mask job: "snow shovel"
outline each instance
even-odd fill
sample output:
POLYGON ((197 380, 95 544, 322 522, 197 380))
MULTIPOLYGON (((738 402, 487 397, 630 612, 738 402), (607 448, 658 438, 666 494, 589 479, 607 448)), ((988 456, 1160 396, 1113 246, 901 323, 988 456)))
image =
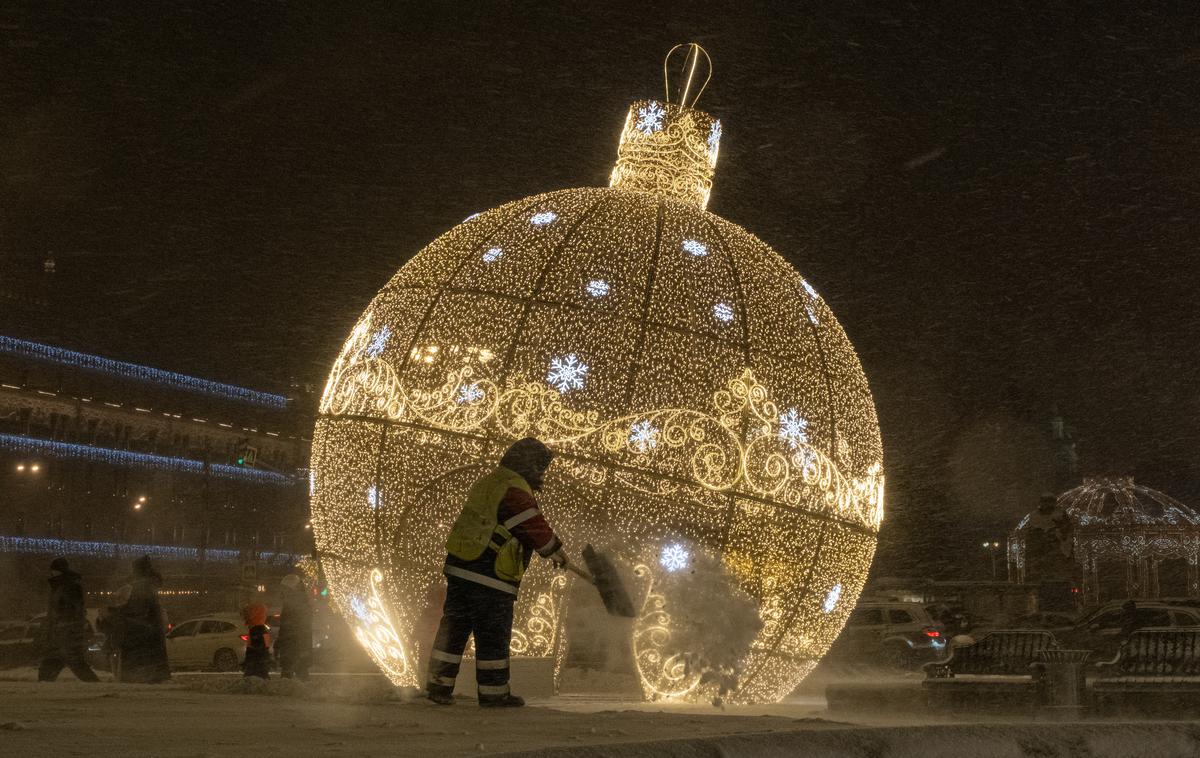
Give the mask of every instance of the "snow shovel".
POLYGON ((589 543, 581 552, 588 567, 587 571, 567 561, 566 568, 594 586, 599 593, 609 615, 630 618, 637 617, 632 601, 611 561, 606 557, 596 552, 589 543))

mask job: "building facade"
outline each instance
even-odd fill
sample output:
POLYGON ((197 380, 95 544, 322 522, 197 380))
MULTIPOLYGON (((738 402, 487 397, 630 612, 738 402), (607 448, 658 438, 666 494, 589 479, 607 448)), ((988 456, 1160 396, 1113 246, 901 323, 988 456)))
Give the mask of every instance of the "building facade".
MULTIPOLYGON (((263 565, 282 566, 311 551, 311 538, 307 526, 307 468, 311 414, 307 411, 308 395, 289 397, 0 335, 0 554, 10 561, 16 555, 41 564, 47 555, 68 555, 92 563, 100 573, 120 575, 130 557, 146 554, 181 564, 170 568, 180 577, 258 576, 263 565)), ((195 580, 187 591, 203 591, 195 580)))

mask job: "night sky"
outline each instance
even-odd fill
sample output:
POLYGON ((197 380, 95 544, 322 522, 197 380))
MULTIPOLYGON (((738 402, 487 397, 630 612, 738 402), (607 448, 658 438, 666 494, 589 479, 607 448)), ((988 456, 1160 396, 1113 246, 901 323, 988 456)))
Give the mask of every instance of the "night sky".
POLYGON ((1128 474, 1200 508, 1200 263, 1200 34, 1192 4, 1112 3, 1110 12, 1072 3, 990 3, 1006 10, 968 10, 966 3, 720 4, 664 4, 465 2, 421 5, 285 3, 10 3, 0 4, 0 332, 266 389, 321 382, 341 342, 373 294, 415 251, 471 213, 544 190, 605 185, 629 100, 661 96, 661 58, 675 42, 699 40, 714 57, 715 78, 698 105, 722 119, 725 130, 710 210, 748 228, 782 253, 820 289, 858 348, 880 410, 890 495, 877 572, 956 576, 984 571, 978 540, 1002 534, 1050 482, 1049 420, 1056 406, 1074 428, 1083 474, 1128 474), (41 269, 51 250, 59 271, 50 278, 41 269))

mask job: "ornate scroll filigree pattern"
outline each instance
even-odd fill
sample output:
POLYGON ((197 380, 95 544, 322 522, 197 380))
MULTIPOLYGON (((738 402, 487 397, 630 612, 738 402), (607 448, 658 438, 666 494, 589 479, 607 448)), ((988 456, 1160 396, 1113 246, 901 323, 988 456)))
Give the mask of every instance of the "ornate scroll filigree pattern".
POLYGON ((666 609, 666 597, 654 591, 653 571, 643 563, 634 568, 635 575, 645 583, 645 597, 635 624, 633 639, 634 658, 645 695, 650 700, 683 698, 700 684, 700 674, 690 669, 680 653, 671 649, 671 618, 666 609))
POLYGON ((748 368, 712 396, 713 414, 690 409, 658 409, 601 422, 595 412, 579 412, 565 407, 558 392, 540 382, 519 382, 501 391, 471 363, 452 369, 433 392, 405 388, 390 369, 350 344, 337 365, 323 404, 330 414, 375 411, 395 420, 412 420, 443 430, 511 438, 533 435, 583 460, 572 465, 593 484, 605 482, 611 463, 621 469, 616 481, 655 496, 670 496, 700 488, 715 492, 742 493, 773 499, 793 507, 818 507, 832 516, 876 530, 882 519, 884 477, 877 463, 861 478, 847 479, 828 455, 805 442, 783 441, 778 433, 778 411, 767 390, 748 368), (461 387, 474 385, 483 396, 472 403, 463 403, 461 387), (639 426, 653 435, 633 436, 631 430, 639 426))
POLYGON ((547 589, 538 593, 528 609, 528 614, 522 627, 514 628, 510 648, 512 653, 518 655, 541 657, 549 656, 556 650, 556 638, 561 627, 559 617, 560 605, 567 582, 565 575, 557 574, 551 580, 547 589))
POLYGON ((411 685, 413 681, 410 657, 381 596, 381 586, 383 582, 383 573, 377 568, 370 571, 367 598, 364 602, 355 598, 350 601, 351 615, 346 616, 355 620, 354 633, 359 642, 393 683, 397 685, 411 685))
POLYGON ((713 117, 701 111, 653 101, 637 101, 631 106, 620 140, 617 160, 610 178, 610 187, 662 194, 697 204, 702 209, 706 207, 710 195, 717 154, 715 143, 710 145, 713 135, 719 140, 719 130, 713 117))
POLYGON ((399 418, 404 412, 399 381, 393 368, 386 362, 370 356, 371 320, 368 316, 358 324, 345 344, 330 374, 319 408, 320 413, 336 416, 347 415, 376 416, 386 418, 399 418))

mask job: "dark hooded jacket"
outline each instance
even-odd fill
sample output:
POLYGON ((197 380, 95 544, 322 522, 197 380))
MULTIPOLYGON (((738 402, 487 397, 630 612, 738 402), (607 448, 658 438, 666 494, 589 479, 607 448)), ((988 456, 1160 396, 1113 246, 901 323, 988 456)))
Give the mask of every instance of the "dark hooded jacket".
POLYGON ((48 648, 60 650, 75 648, 85 645, 88 637, 84 594, 81 584, 81 575, 68 569, 50 577, 49 581, 51 592, 47 608, 47 613, 42 629, 42 636, 48 648))
POLYGON ((167 658, 162 608, 157 593, 163 578, 152 568, 148 556, 134 562, 134 576, 128 601, 119 608, 121 619, 122 633, 119 645, 121 661, 121 681, 152 683, 164 681, 170 678, 170 670, 167 658))
MULTIPOLYGON (((529 492, 514 486, 507 489, 496 504, 495 523, 506 531, 522 548, 522 572, 535 551, 544 557, 548 557, 561 548, 561 543, 543 514, 535 497, 529 492)), ((541 441, 531 437, 518 440, 508 449, 498 465, 521 477, 533 493, 541 489, 545 472, 552 459, 552 453, 541 441)), ((519 582, 501 578, 496 571, 497 552, 490 548, 477 558, 468 560, 449 553, 443 571, 448 577, 473 582, 505 593, 515 598, 519 587, 519 582)))

